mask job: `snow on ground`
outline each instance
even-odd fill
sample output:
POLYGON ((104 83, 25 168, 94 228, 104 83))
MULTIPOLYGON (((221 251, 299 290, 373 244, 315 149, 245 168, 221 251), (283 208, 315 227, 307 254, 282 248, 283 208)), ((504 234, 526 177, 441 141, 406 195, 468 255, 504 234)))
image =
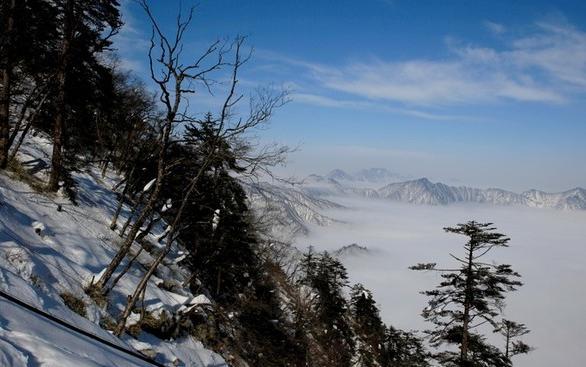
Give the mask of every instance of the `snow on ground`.
MULTIPOLYGON (((143 332, 138 341, 126 336, 123 342, 98 326, 98 322, 105 312, 93 304, 83 292, 83 287, 106 266, 115 253, 121 237, 108 227, 116 206, 116 197, 110 188, 120 179, 110 172, 103 179, 96 167, 88 167, 86 171, 73 174, 78 186, 78 207, 58 195, 53 197, 35 192, 26 184, 0 174, 0 289, 17 297, 78 327, 131 349, 131 345, 141 349, 154 349, 157 353, 157 361, 167 364, 182 362, 184 366, 227 366, 220 356, 206 349, 198 342, 189 338, 168 343, 143 332), (65 291, 83 299, 87 306, 87 318, 81 317, 65 306, 60 296, 65 291), (59 203, 63 210, 56 210, 59 203)), ((55 325, 0 298, 0 366, 139 366, 145 363, 111 350, 55 325)), ((30 137, 23 146, 19 158, 28 171, 41 179, 45 180, 51 146, 42 136, 30 137)), ((111 301, 109 312, 115 315, 122 310, 127 295, 131 293, 144 270, 140 265, 149 263, 150 255, 144 250, 137 262, 110 295, 111 301)), ((163 308, 177 310, 195 296, 186 291, 178 295, 155 286, 164 279, 153 276, 145 296, 145 305, 150 306, 160 303, 163 308)), ((166 278, 171 276, 180 278, 186 275, 171 260, 166 266, 161 265, 158 275, 166 278)), ((153 239, 162 233, 164 229, 162 225, 153 230, 153 239)), ((123 223, 129 213, 126 207, 118 222, 123 223)), ((178 248, 169 255, 171 259, 181 256, 178 248)))

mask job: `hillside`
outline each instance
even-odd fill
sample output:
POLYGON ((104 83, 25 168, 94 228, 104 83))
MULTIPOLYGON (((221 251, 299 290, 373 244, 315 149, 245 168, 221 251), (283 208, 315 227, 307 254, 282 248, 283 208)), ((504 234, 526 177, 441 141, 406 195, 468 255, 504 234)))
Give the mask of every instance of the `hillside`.
MULTIPOLYGON (((36 192, 29 185, 9 176, 0 175, 0 289, 72 324, 124 347, 145 353, 165 364, 179 362, 189 366, 222 366, 227 365, 220 356, 204 348, 201 343, 188 336, 169 343, 143 331, 136 339, 127 334, 122 340, 114 337, 100 326, 105 324, 121 311, 125 297, 138 281, 144 265, 152 261, 151 255, 143 252, 111 295, 108 307, 100 307, 84 293, 84 289, 90 282, 109 262, 120 239, 117 233, 109 229, 109 222, 116 206, 116 195, 110 188, 119 179, 110 171, 104 179, 95 167, 75 173, 74 178, 78 184, 78 206, 60 195, 48 195, 36 192), (63 294, 70 294, 84 302, 86 317, 82 317, 67 307, 63 299, 63 294)), ((1 299, 2 332, 0 336, 0 361, 11 361, 1 365, 27 365, 25 361, 34 361, 39 364, 66 366, 94 365, 141 366, 145 362, 129 360, 128 357, 68 332, 46 321, 40 320, 1 299)), ((182 250, 176 247, 168 260, 149 283, 144 301, 148 311, 156 313, 173 312, 193 305, 198 296, 185 287, 172 292, 156 286, 169 278, 182 280, 186 273, 173 263, 182 250)), ((45 171, 36 167, 46 167, 50 145, 46 139, 37 136, 26 143, 19 158, 24 162, 24 175, 35 173, 28 180, 44 179, 45 171)), ((152 231, 152 239, 162 232, 161 226, 152 231)), ((129 208, 124 208, 121 221, 127 216, 129 208)))
MULTIPOLYGON (((384 325, 375 307, 368 309, 376 323, 377 343, 368 337, 370 322, 364 326, 355 310, 361 310, 355 301, 374 305, 373 295, 360 284, 350 285, 340 259, 369 254, 369 249, 353 244, 331 254, 300 251, 284 242, 274 242, 278 235, 301 235, 307 225, 325 226, 340 222, 319 213, 323 210, 345 208, 332 202, 291 189, 285 190, 273 185, 246 186, 251 206, 257 209, 258 218, 268 210, 269 221, 263 222, 272 233, 263 233, 261 226, 254 228, 260 238, 254 248, 256 259, 233 258, 239 266, 259 274, 237 273, 245 283, 240 292, 227 288, 221 293, 207 275, 216 280, 214 267, 201 263, 196 274, 184 260, 192 254, 182 241, 173 242, 171 249, 148 282, 144 295, 127 321, 120 339, 112 334, 130 295, 161 250, 161 240, 169 230, 165 219, 144 227, 145 238, 135 240, 130 252, 114 275, 118 283, 105 295, 92 293, 92 285, 101 275, 122 242, 123 223, 129 219, 134 204, 130 201, 122 205, 117 227, 112 230, 111 221, 119 202, 122 178, 110 169, 103 170, 93 164, 71 172, 75 190, 75 202, 61 190, 55 194, 44 192, 51 142, 43 133, 36 131, 26 139, 12 168, 0 177, 0 292, 0 363, 11 366, 56 365, 65 367, 92 366, 142 366, 149 365, 210 367, 287 366, 296 361, 311 359, 314 366, 327 367, 342 357, 346 363, 368 357, 382 359, 398 345, 405 348, 405 357, 427 367, 420 339, 414 334, 400 332, 384 325), (333 283, 324 290, 322 280, 329 277, 333 283), (331 340, 344 343, 343 347, 331 348, 331 340), (347 299, 347 288, 356 294, 347 299), (322 311, 323 307, 334 307, 335 311, 322 311), (342 326, 345 333, 337 334, 342 326)), ((226 279, 231 269, 224 269, 226 279)))

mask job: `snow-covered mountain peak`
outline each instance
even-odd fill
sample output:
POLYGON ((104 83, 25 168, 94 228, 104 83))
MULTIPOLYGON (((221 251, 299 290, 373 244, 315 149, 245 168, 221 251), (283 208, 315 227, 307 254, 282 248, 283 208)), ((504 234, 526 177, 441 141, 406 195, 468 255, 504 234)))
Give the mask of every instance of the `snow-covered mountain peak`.
POLYGON ((385 168, 368 168, 360 170, 354 174, 355 179, 359 181, 363 181, 377 183, 387 183, 391 181, 399 179, 403 179, 404 178, 400 175, 385 168))
POLYGON ((354 181, 354 177, 348 173, 341 169, 334 169, 327 174, 326 177, 327 178, 333 179, 337 181, 354 181))

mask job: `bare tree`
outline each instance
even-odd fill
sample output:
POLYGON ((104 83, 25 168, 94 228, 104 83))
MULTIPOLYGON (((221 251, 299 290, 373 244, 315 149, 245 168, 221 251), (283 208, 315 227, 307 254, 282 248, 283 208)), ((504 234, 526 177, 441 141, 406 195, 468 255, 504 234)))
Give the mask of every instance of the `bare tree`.
POLYGON ((159 100, 163 106, 165 115, 160 124, 158 143, 157 171, 154 180, 154 187, 149 193, 145 204, 140 209, 136 220, 132 226, 127 237, 95 286, 99 289, 105 289, 108 282, 130 249, 141 227, 155 208, 164 180, 168 163, 167 153, 172 132, 175 126, 186 121, 186 114, 181 109, 185 95, 195 93, 194 84, 200 82, 208 88, 212 82, 208 75, 226 65, 224 58, 228 50, 219 40, 211 44, 203 54, 187 65, 183 64, 182 56, 183 46, 182 39, 192 19, 194 9, 190 8, 188 15, 184 18, 179 14, 177 18, 175 34, 170 38, 163 33, 145 0, 140 0, 139 3, 151 21, 152 27, 151 45, 148 52, 151 79, 156 83, 160 90, 159 100))
POLYGON ((31 94, 22 108, 20 116, 9 139, 9 146, 11 150, 9 157, 9 161, 13 160, 15 157, 30 129, 35 121, 38 114, 41 110, 49 95, 49 90, 40 95, 40 99, 34 107, 29 112, 32 96, 31 94), (14 142, 20 131, 20 135, 15 145, 14 142), (21 131, 21 127, 25 120, 27 121, 21 131))
MULTIPOLYGON (((200 179, 208 169, 212 161, 222 157, 223 151, 220 147, 222 142, 233 142, 243 137, 247 132, 268 122, 272 115, 274 110, 287 102, 287 92, 273 94, 261 91, 251 100, 249 113, 246 118, 237 118, 233 112, 233 107, 243 99, 244 95, 237 92, 239 69, 250 59, 250 53, 243 56, 242 52, 246 37, 237 37, 231 46, 227 49, 220 49, 218 62, 213 67, 228 66, 232 69, 227 95, 224 101, 214 128, 215 134, 203 149, 200 164, 189 181, 179 206, 170 224, 164 248, 152 263, 137 286, 133 294, 128 298, 128 302, 115 331, 118 336, 124 331, 126 320, 146 287, 150 278, 155 272, 158 266, 169 253, 175 240, 180 236, 183 216, 192 196, 197 190, 197 185, 200 179), (227 50, 232 50, 235 58, 230 62, 223 61, 227 50)), ((191 74, 192 70, 198 69, 192 65, 185 67, 180 64, 177 56, 171 56, 172 62, 166 62, 160 58, 156 60, 166 68, 165 75, 177 75, 181 80, 194 78, 203 81, 205 85, 209 87, 209 80, 197 74, 191 74)), ((251 163, 250 172, 263 168, 267 162, 280 162, 283 150, 278 149, 274 152, 265 151, 257 155, 255 164, 252 154, 240 154, 235 158, 251 163)), ((174 47, 162 47, 170 55, 175 55, 173 51, 181 48, 181 39, 186 25, 191 19, 191 12, 188 21, 184 23, 178 20, 174 47)), ((153 23, 155 31, 164 46, 168 43, 160 31, 146 3, 142 2, 143 7, 153 23)), ((166 83, 157 82, 161 88, 163 96, 169 95, 166 83)), ((175 95, 192 91, 177 85, 175 91, 175 95)), ((194 121, 184 113, 181 121, 194 121)), ((151 66, 153 62, 152 53, 150 53, 151 66)), ((213 48, 218 46, 214 43, 213 48)))

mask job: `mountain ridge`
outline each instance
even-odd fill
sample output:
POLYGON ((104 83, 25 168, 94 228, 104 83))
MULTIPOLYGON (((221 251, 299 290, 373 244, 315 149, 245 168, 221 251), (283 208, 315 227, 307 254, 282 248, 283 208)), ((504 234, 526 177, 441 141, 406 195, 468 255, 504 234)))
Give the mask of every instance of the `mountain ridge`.
MULTIPOLYGON (((466 202, 509 206, 516 205, 538 208, 550 208, 566 210, 586 210, 586 189, 578 187, 560 192, 547 192, 542 190, 532 189, 520 193, 493 187, 484 189, 467 186, 454 186, 439 182, 433 182, 426 177, 410 180, 390 183, 377 188, 357 186, 357 180, 339 180, 334 177, 347 177, 344 171, 337 169, 330 172, 327 176, 311 175, 299 186, 301 190, 313 196, 344 196, 351 195, 372 198, 388 199, 394 201, 416 204, 433 205, 446 205, 466 202)), ((370 169, 377 173, 377 169, 370 169)))
POLYGON ((465 186, 452 186, 439 182, 432 182, 425 177, 420 179, 388 184, 377 190, 379 197, 403 202, 433 205, 446 205, 461 202, 467 202, 484 203, 498 205, 522 205, 532 207, 571 210, 586 210, 586 190, 579 187, 556 193, 551 193, 534 189, 519 193, 497 188, 491 188, 483 189, 465 186))

